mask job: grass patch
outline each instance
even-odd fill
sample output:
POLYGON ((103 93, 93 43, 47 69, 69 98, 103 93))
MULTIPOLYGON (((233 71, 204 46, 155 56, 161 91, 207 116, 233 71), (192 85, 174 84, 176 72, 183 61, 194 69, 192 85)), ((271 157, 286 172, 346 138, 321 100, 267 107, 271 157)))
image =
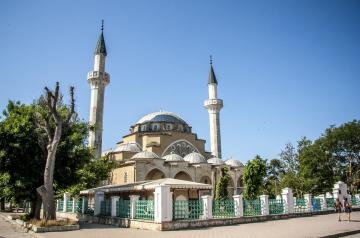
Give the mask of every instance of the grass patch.
POLYGON ((36 226, 41 227, 59 226, 74 225, 78 224, 77 223, 76 221, 68 219, 64 220, 50 220, 46 221, 43 219, 39 220, 34 219, 30 220, 30 223, 36 226))

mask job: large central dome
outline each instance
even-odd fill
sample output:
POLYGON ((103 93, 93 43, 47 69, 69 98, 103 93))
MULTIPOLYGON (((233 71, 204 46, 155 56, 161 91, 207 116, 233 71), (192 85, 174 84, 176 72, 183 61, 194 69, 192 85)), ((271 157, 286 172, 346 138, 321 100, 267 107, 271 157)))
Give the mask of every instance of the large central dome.
POLYGON ((142 124, 150 122, 163 122, 178 123, 187 125, 187 123, 181 118, 177 115, 173 113, 169 112, 162 111, 158 112, 155 112, 148 114, 144 116, 135 123, 138 124, 142 124))

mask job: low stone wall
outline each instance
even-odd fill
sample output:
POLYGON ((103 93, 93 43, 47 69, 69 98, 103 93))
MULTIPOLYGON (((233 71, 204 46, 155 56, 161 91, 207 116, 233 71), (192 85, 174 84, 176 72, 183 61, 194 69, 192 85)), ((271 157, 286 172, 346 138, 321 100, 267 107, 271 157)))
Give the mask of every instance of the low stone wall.
POLYGON ((163 222, 158 230, 166 231, 173 230, 187 229, 207 227, 231 225, 247 223, 262 222, 272 220, 276 220, 307 216, 318 215, 333 213, 333 211, 323 211, 321 212, 298 213, 290 214, 271 215, 263 216, 242 217, 238 218, 221 218, 217 219, 199 220, 181 220, 169 222, 163 222))
POLYGON ((57 219, 68 219, 78 221, 79 219, 79 217, 77 213, 63 212, 56 212, 56 215, 57 219))
MULTIPOLYGON (((231 218, 220 218, 204 220, 178 220, 167 222, 159 223, 152 221, 113 217, 97 216, 92 216, 81 214, 79 216, 79 221, 92 223, 101 224, 113 225, 118 227, 139 229, 152 230, 165 231, 185 229, 189 229, 209 227, 241 224, 248 223, 260 222, 300 217, 304 217, 316 215, 322 215, 334 213, 334 210, 327 210, 329 211, 307 212, 303 213, 283 214, 276 215, 258 216, 247 217, 231 218)), ((360 211, 360 208, 353 208, 354 211, 360 211)))
POLYGON ((130 227, 130 219, 128 218, 111 217, 105 216, 92 216, 84 214, 79 214, 78 217, 78 219, 80 223, 85 222, 98 224, 102 224, 111 225, 119 227, 128 228, 130 227))
POLYGON ((71 231, 75 230, 79 230, 79 226, 78 224, 76 225, 72 225, 58 226, 42 227, 32 226, 32 231, 36 233, 51 232, 71 231))

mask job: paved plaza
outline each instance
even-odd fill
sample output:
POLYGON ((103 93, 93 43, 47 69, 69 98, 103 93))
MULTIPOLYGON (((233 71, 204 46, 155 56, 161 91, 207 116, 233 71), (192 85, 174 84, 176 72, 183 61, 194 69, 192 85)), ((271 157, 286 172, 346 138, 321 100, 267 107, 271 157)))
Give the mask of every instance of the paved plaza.
MULTIPOLYGON (((221 237, 228 238, 248 237, 250 238, 265 237, 269 238, 276 237, 324 237, 336 234, 345 234, 348 232, 354 232, 358 231, 359 233, 350 235, 347 237, 360 237, 360 216, 360 212, 352 212, 352 222, 343 221, 338 223, 336 214, 322 215, 309 217, 297 218, 256 223, 235 225, 231 226, 213 227, 201 229, 173 231, 153 231, 139 230, 102 225, 92 224, 83 225, 82 230, 66 232, 57 232, 38 234, 37 237, 42 238, 58 238, 62 237, 81 238, 107 238, 120 237, 143 238, 153 238, 151 237, 162 238, 168 237, 175 238, 191 238, 212 237, 217 238, 221 237)), ((25 233, 15 232, 13 227, 1 218, 0 223, 0 237, 13 238, 17 238, 30 237, 25 233)))

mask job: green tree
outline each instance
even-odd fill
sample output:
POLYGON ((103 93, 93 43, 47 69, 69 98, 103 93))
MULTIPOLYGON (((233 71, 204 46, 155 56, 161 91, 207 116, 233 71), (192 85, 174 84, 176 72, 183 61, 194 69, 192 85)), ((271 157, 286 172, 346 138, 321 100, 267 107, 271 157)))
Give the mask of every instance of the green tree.
POLYGON ((280 183, 282 188, 288 187, 292 189, 295 196, 303 196, 305 189, 305 181, 301 174, 300 158, 299 154, 306 148, 311 145, 311 141, 306 138, 307 137, 302 137, 297 143, 297 149, 290 143, 286 144, 284 150, 280 154, 280 160, 284 167, 284 172, 281 176, 281 181, 280 183))
POLYGON ((264 183, 264 178, 266 175, 266 161, 262 159, 258 154, 253 160, 248 161, 245 168, 243 177, 245 188, 244 197, 247 199, 254 199, 258 196, 259 196, 264 183))
POLYGON ((223 200, 228 198, 228 185, 230 178, 230 177, 228 174, 228 169, 227 167, 223 167, 221 170, 221 177, 219 181, 217 182, 216 187, 215 196, 215 200, 223 200))
POLYGON ((267 164, 267 174, 264 183, 264 193, 269 195, 272 198, 281 193, 281 189, 280 185, 281 177, 284 173, 284 170, 282 162, 278 159, 271 159, 267 164))
POLYGON ((313 144, 304 148, 300 154, 301 176, 304 182, 304 190, 309 193, 314 194, 323 194, 330 191, 336 181, 334 175, 332 159, 325 152, 322 148, 319 140, 313 144))
MULTIPOLYGON (((19 103, 15 103, 10 101, 0 123, 0 199, 10 201, 20 202, 26 200, 31 202, 31 216, 39 218, 39 211, 41 204, 41 199, 37 195, 36 188, 42 185, 43 181, 43 170, 45 166, 46 156, 46 141, 42 138, 47 135, 37 128, 35 115, 37 111, 36 105, 24 105, 19 103)), ((108 159, 94 160, 92 154, 86 143, 88 132, 88 125, 76 118, 71 125, 64 126, 61 140, 58 146, 56 164, 54 174, 54 185, 55 193, 59 194, 66 190, 70 189, 75 196, 79 190, 96 186, 101 181, 106 179, 113 165, 108 159)))
MULTIPOLYGON (((32 105, 24 105, 19 102, 9 101, 7 107, 3 112, 3 118, 0 122, 0 197, 4 203, 4 200, 19 203, 24 200, 31 200, 32 210, 34 215, 37 198, 35 189, 41 182, 42 173, 40 172, 44 166, 44 161, 43 152, 37 140, 37 131, 35 123, 35 107, 32 105)), ((35 216, 39 216, 38 212, 35 216)))

